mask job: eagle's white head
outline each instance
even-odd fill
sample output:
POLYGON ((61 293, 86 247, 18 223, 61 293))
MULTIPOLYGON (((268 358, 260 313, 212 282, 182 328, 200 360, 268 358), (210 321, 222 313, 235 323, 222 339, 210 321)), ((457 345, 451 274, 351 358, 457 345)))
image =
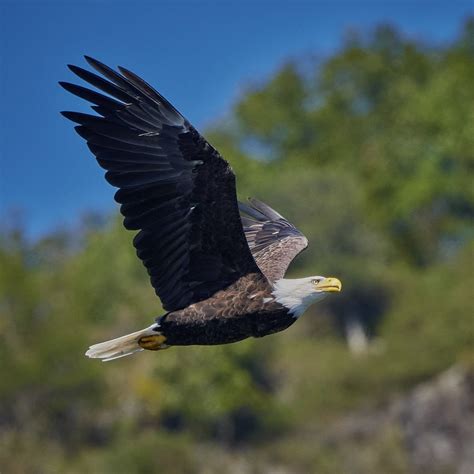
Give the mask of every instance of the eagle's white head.
POLYGON ((305 312, 307 308, 317 301, 323 299, 328 293, 341 291, 342 285, 340 280, 334 277, 313 276, 299 279, 283 279, 277 280, 274 284, 274 290, 272 293, 275 298, 275 301, 288 308, 296 319, 305 312))

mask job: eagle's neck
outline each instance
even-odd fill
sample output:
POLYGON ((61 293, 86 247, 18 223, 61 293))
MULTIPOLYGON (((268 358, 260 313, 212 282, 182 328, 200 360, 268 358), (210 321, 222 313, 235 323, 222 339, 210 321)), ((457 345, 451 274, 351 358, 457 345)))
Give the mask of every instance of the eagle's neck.
POLYGON ((316 301, 324 297, 324 293, 315 292, 312 282, 312 277, 297 279, 281 279, 276 281, 273 287, 274 289, 272 293, 275 299, 275 301, 286 307, 293 316, 297 318, 303 314, 309 306, 313 304, 316 301))

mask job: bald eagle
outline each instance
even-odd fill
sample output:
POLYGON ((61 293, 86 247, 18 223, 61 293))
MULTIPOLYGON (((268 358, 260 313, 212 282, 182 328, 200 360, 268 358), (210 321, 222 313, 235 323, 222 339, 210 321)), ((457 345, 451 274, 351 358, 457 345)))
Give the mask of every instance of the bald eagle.
POLYGON ((211 345, 231 343, 251 337, 260 337, 286 329, 312 304, 331 292, 340 292, 342 283, 337 279, 315 276, 297 279, 285 279, 284 275, 290 263, 307 245, 307 238, 281 215, 262 202, 251 198, 247 204, 237 202, 235 175, 227 162, 163 96, 134 73, 120 66, 117 71, 87 56, 86 61, 99 75, 73 65, 68 66, 77 76, 103 93, 67 82, 60 82, 61 86, 71 93, 90 102, 97 115, 74 112, 61 113, 76 124, 75 130, 84 139, 105 173, 106 181, 119 189, 114 196, 124 217, 124 228, 138 231, 132 243, 147 270, 152 284, 166 312, 147 328, 106 342, 92 345, 85 355, 108 361, 145 350, 158 350, 181 345, 211 345))

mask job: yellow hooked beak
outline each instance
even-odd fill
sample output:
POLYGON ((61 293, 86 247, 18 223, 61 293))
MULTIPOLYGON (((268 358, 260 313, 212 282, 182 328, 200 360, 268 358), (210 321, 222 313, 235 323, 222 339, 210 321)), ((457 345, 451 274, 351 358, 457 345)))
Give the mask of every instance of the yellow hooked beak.
POLYGON ((327 292, 340 292, 342 288, 342 284, 340 280, 336 278, 332 277, 328 277, 315 284, 315 288, 320 291, 327 292))

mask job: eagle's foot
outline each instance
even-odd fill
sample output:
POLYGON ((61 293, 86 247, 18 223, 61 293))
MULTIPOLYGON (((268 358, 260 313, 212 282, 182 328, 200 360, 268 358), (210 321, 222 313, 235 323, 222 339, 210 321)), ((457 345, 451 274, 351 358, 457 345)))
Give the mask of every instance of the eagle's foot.
POLYGON ((166 341, 166 337, 162 335, 159 334, 155 335, 149 335, 141 337, 138 341, 138 343, 143 349, 156 351, 157 350, 164 349, 168 347, 163 343, 166 341))

